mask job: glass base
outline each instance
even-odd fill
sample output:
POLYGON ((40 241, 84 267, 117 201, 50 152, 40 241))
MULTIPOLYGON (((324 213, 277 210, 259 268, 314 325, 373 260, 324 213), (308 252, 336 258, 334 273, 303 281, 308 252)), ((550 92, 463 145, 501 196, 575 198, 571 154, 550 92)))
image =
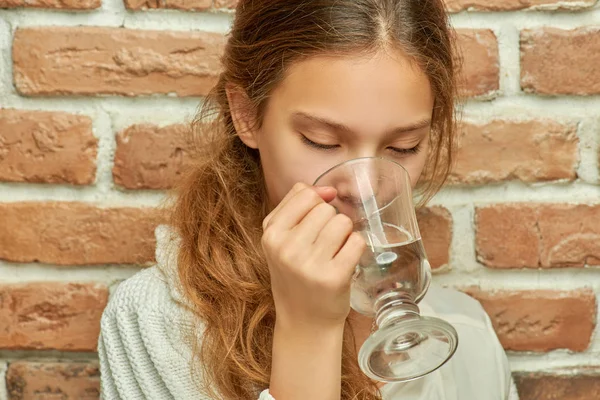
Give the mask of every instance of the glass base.
POLYGON ((441 319, 430 317, 416 317, 411 319, 398 321, 380 328, 367 339, 361 348, 359 354, 359 363, 362 370, 366 375, 375 380, 385 382, 398 382, 414 380, 430 373, 445 364, 455 353, 458 343, 458 337, 454 328, 449 324, 441 319))

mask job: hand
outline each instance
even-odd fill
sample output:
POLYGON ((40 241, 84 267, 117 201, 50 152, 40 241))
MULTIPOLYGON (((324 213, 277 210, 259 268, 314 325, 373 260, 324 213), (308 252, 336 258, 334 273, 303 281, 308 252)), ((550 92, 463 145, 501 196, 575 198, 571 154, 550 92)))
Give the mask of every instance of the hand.
POLYGON ((300 183, 295 185, 280 203, 263 221, 263 230, 262 245, 269 267, 278 325, 283 323, 287 326, 322 326, 343 325, 350 310, 350 287, 355 268, 366 246, 362 236, 353 232, 353 222, 344 214, 337 214, 333 206, 327 203, 336 197, 336 189, 329 187, 311 187, 305 184, 300 183))

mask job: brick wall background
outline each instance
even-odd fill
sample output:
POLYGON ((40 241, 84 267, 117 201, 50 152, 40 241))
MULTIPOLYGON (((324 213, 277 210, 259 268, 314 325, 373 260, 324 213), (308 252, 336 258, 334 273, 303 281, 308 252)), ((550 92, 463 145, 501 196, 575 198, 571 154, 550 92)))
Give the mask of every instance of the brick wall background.
MULTIPOLYGON (((181 126, 192 117, 201 97, 215 80, 224 33, 228 30, 234 0, 0 0, 0 400, 59 398, 66 399, 97 399, 99 379, 95 350, 101 312, 116 284, 153 262, 152 212, 188 160, 181 126)), ((600 339, 597 326, 600 285, 600 6, 593 0, 447 0, 465 55, 465 92, 469 98, 462 127, 459 159, 449 187, 419 216, 426 244, 439 283, 458 287, 482 301, 509 356, 522 400, 579 400, 600 398, 600 339)))

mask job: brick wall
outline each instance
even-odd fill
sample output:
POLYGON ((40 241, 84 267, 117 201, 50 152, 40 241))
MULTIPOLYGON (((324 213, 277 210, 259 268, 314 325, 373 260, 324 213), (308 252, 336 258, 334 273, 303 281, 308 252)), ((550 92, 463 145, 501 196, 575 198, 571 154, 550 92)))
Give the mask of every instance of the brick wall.
MULTIPOLYGON (((234 1, 218 0, 81 0, 0 0, 0 400, 49 398, 59 392, 67 399, 98 398, 99 378, 95 350, 101 311, 117 283, 153 262, 152 212, 187 161, 181 126, 192 117, 200 98, 215 80, 222 39, 230 21, 234 1)), ((471 98, 465 108, 458 162, 450 184, 418 217, 438 282, 460 288, 480 300, 490 315, 508 355, 523 400, 580 400, 600 397, 600 342, 597 325, 600 284, 600 196, 599 166, 600 128, 600 7, 592 0, 447 0, 465 55, 463 92, 471 98)))

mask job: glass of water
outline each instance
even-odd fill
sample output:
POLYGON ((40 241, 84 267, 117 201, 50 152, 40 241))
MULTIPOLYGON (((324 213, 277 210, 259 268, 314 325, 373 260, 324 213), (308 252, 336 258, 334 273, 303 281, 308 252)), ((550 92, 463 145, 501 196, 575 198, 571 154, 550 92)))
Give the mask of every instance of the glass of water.
POLYGON ((398 163, 384 158, 366 157, 347 161, 334 167, 323 174, 316 181, 314 186, 330 186, 337 189, 337 197, 329 203, 340 212, 350 217, 354 223, 354 230, 362 235, 367 243, 367 248, 361 258, 352 282, 351 305, 357 312, 374 318, 377 328, 364 343, 359 352, 359 364, 365 374, 375 380, 386 382, 409 381, 425 375, 437 369, 453 356, 459 340, 456 331, 449 323, 437 318, 421 316, 417 305, 427 291, 431 280, 431 270, 421 239, 412 198, 411 184, 408 172, 398 163))

